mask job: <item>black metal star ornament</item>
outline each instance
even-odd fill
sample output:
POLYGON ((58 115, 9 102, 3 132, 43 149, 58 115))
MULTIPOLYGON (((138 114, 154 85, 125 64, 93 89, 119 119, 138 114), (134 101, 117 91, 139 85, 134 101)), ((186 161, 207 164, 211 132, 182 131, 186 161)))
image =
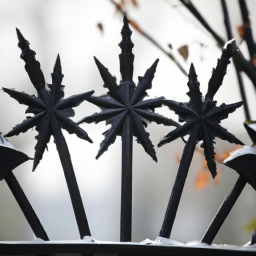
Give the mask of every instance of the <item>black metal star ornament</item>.
POLYGON ((216 106, 217 101, 213 101, 213 97, 221 85, 225 74, 227 66, 230 62, 229 60, 237 50, 235 40, 232 40, 227 43, 223 49, 221 58, 218 61, 217 67, 213 71, 212 77, 209 82, 208 91, 205 97, 205 100, 202 100, 202 94, 199 88, 200 83, 197 80, 197 76, 193 64, 190 65, 188 88, 189 86, 189 92, 187 93, 190 98, 189 103, 180 103, 169 100, 164 101, 165 104, 179 116, 180 121, 186 122, 184 125, 177 128, 169 133, 159 142, 158 146, 161 146, 174 140, 182 136, 189 134, 190 135, 183 152, 174 186, 167 209, 164 221, 160 232, 160 236, 169 238, 175 217, 186 178, 193 155, 196 144, 201 141, 208 167, 214 179, 217 173, 216 170, 216 164, 214 160, 214 144, 215 137, 225 140, 231 143, 243 145, 243 143, 225 129, 218 124, 223 120, 227 118, 229 114, 233 112, 243 104, 240 102, 226 105, 224 102, 221 106, 216 106))
POLYGON ((132 193, 132 137, 135 136, 137 140, 143 147, 148 154, 152 157, 154 161, 158 160, 152 143, 149 138, 149 134, 145 130, 144 126, 148 123, 153 121, 159 124, 179 126, 179 124, 154 112, 155 107, 161 107, 164 97, 160 97, 153 99, 142 100, 147 96, 146 90, 150 89, 158 61, 158 59, 154 62, 152 66, 148 69, 143 77, 139 77, 139 82, 136 87, 132 79, 133 73, 133 66, 134 56, 132 52, 133 44, 130 37, 132 33, 128 24, 128 19, 124 17, 123 22, 124 24, 121 32, 122 36, 122 40, 119 45, 123 52, 119 55, 120 61, 120 71, 123 78, 118 86, 116 80, 102 64, 95 57, 95 61, 105 85, 109 90, 106 97, 96 97, 92 96, 86 100, 101 108, 102 112, 83 118, 78 124, 84 122, 88 123, 106 121, 106 124, 111 124, 111 128, 104 133, 105 138, 100 145, 100 148, 96 158, 99 158, 115 140, 117 135, 121 135, 122 139, 122 184, 121 207, 121 241, 131 241, 131 215, 132 193))
POLYGON ((7 93, 21 104, 24 104, 28 106, 26 113, 31 113, 35 115, 28 118, 21 123, 15 126, 10 132, 5 135, 7 137, 18 135, 22 132, 26 132, 30 128, 35 127, 38 132, 37 141, 35 148, 35 152, 33 170, 34 171, 42 158, 44 152, 52 134, 54 138, 63 168, 70 194, 81 238, 82 237, 90 235, 90 232, 82 201, 76 180, 68 148, 64 137, 61 131, 61 127, 71 134, 74 133, 80 138, 92 142, 87 133, 68 117, 74 116, 74 112, 73 108, 79 105, 86 99, 93 94, 94 91, 83 93, 66 98, 64 98, 64 87, 61 83, 63 77, 59 55, 58 54, 52 75, 52 84, 46 84, 39 62, 35 58, 35 52, 29 48, 29 43, 17 28, 17 33, 19 42, 18 45, 22 51, 21 57, 26 63, 25 68, 29 76, 31 81, 38 93, 38 97, 29 95, 24 92, 19 92, 11 89, 3 88, 3 91, 7 93))

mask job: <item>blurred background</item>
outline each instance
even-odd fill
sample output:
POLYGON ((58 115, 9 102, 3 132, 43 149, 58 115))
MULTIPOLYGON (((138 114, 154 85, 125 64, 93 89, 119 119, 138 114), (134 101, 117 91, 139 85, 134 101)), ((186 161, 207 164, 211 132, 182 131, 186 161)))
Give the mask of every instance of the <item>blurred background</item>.
MULTIPOLYGON (((24 68, 24 62, 19 58, 20 50, 17 46, 15 27, 19 28, 36 53, 47 82, 51 83, 51 75, 58 52, 61 58, 62 68, 64 75, 65 97, 90 90, 96 90, 94 95, 99 96, 107 92, 93 59, 94 55, 120 80, 118 55, 120 51, 118 44, 121 40, 122 14, 111 1, 105 0, 84 1, 52 0, 0 0, 0 30, 1 34, 0 47, 1 51, 0 64, 2 87, 12 88, 32 94, 37 94, 24 68)), ((192 61, 195 65, 202 93, 206 93, 211 72, 221 54, 221 49, 214 39, 178 0, 125 0, 118 3, 133 21, 134 63, 134 83, 138 81, 138 75, 142 76, 156 59, 160 59, 155 76, 152 89, 148 91, 150 97, 164 96, 168 99, 185 102, 188 98, 187 78, 166 54, 170 52, 187 72, 192 61), (161 48, 157 47, 148 37, 153 38, 161 48)), ((103 122, 98 124, 82 124, 81 127, 88 132, 95 144, 91 144, 63 131, 68 144, 85 209, 93 237, 99 240, 119 241, 119 230, 121 179, 121 141, 120 136, 99 159, 95 159, 100 143, 104 137, 102 133, 109 128, 103 122)), ((184 147, 183 140, 179 139, 160 148, 155 147, 159 163, 154 162, 139 144, 134 140, 133 159, 133 241, 141 241, 147 238, 155 239, 160 230, 178 167, 178 161, 184 147)), ((51 139, 42 161, 33 174, 31 160, 14 170, 15 174, 42 223, 51 240, 80 239, 62 169, 56 147, 51 139)), ((172 233, 171 238, 185 243, 192 240, 200 240, 222 202, 237 180, 238 175, 232 170, 218 163, 218 177, 213 181, 204 165, 202 153, 196 151, 191 166, 172 233)), ((213 243, 225 243, 243 245, 250 240, 254 226, 253 222, 256 217, 256 192, 247 184, 213 243)), ((34 240, 34 235, 5 182, 0 182, 0 240, 34 240)), ((25 118, 25 107, 1 91, 0 96, 1 117, 1 130, 4 135, 25 118)), ((193 3, 214 30, 226 41, 227 39, 220 2, 216 1, 193 0, 193 3)), ((219 103, 233 103, 241 100, 234 66, 232 62, 229 66, 222 86, 214 98, 219 103)), ((252 144, 242 124, 246 118, 242 107, 221 123, 247 145, 252 144)), ((245 58, 249 59, 248 51, 238 32, 237 27, 243 24, 237 1, 227 1, 233 33, 245 58)), ((36 130, 30 130, 24 134, 10 138, 9 141, 19 150, 33 158, 34 152, 36 130)), ((154 145, 168 132, 174 128, 153 123, 148 126, 147 130, 154 145)), ((250 80, 242 74, 252 119, 256 119, 254 111, 256 104, 255 90, 250 80)), ((99 111, 97 107, 85 101, 76 110, 75 121, 99 111)), ((217 139, 216 149, 219 156, 234 150, 234 145, 217 139)), ((247 0, 254 35, 256 35, 256 1, 247 0)), ((177 121, 178 117, 165 106, 156 111, 177 121)))

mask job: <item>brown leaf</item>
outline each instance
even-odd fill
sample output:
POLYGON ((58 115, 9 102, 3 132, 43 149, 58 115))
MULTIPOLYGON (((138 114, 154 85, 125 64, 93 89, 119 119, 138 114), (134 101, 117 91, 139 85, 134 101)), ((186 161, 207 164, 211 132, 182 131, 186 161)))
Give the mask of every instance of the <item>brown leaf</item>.
POLYGON ((140 33, 141 33, 141 30, 138 24, 134 21, 130 19, 129 20, 129 24, 136 30, 140 33))
POLYGON ((252 63, 256 68, 256 55, 253 55, 252 62, 252 63))
POLYGON ((138 7, 138 2, 135 0, 131 0, 132 4, 136 7, 138 7))
POLYGON ((168 44, 168 47, 171 49, 173 49, 172 44, 168 44))
POLYGON ((98 23, 97 26, 102 33, 103 33, 103 27, 102 23, 98 23))
POLYGON ((184 45, 180 47, 179 46, 178 51, 180 54, 184 59, 185 60, 187 60, 189 54, 188 49, 188 45, 184 45))
POLYGON ((177 164, 181 163, 180 162, 181 156, 178 152, 176 155, 176 159, 175 159, 177 164))
POLYGON ((244 38, 243 39, 244 35, 244 32, 246 28, 250 27, 250 23, 247 23, 243 24, 237 27, 237 30, 239 35, 241 39, 241 40, 240 44, 242 42, 244 38))

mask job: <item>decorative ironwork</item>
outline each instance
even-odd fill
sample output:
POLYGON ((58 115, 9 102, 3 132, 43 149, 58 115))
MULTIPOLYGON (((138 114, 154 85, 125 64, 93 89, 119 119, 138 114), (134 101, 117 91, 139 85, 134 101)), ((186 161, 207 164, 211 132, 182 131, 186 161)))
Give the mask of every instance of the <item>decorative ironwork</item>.
MULTIPOLYGON (((40 162, 51 136, 54 137, 64 172, 80 234, 81 240, 62 243, 50 241, 39 220, 12 172, 15 167, 29 159, 25 154, 12 148, 11 144, 0 135, 0 162, 1 166, 0 179, 5 179, 36 236, 46 241, 20 242, 8 243, 0 242, 0 253, 13 255, 18 254, 28 254, 81 253, 85 254, 100 253, 115 253, 139 255, 203 255, 208 254, 231 255, 256 253, 249 248, 235 248, 227 246, 221 248, 210 246, 214 238, 247 182, 256 190, 256 177, 250 166, 256 164, 256 152, 255 147, 245 147, 226 160, 225 164, 236 170, 240 176, 235 186, 223 203, 201 242, 206 244, 190 247, 169 239, 188 172, 196 144, 201 141, 208 167, 213 177, 217 174, 214 158, 214 138, 218 137, 231 143, 244 144, 220 125, 220 122, 242 105, 242 102, 232 104, 216 106, 217 102, 213 98, 221 85, 230 59, 238 50, 234 39, 227 42, 221 56, 209 82, 208 89, 204 99, 200 91, 196 71, 192 63, 189 71, 188 94, 190 101, 185 103, 180 103, 160 97, 152 99, 147 99, 147 90, 151 88, 158 61, 158 58, 139 80, 137 87, 133 81, 133 66, 134 56, 132 52, 133 46, 128 18, 123 17, 122 40, 119 45, 122 51, 119 55, 121 78, 119 86, 114 78, 96 57, 95 61, 108 92, 106 96, 96 97, 92 95, 94 91, 82 93, 65 99, 62 82, 63 77, 59 54, 56 60, 52 75, 52 84, 46 84, 39 62, 35 58, 35 52, 29 48, 29 43, 17 28, 17 33, 19 41, 18 45, 22 52, 21 57, 26 63, 25 68, 37 92, 38 97, 6 88, 2 89, 20 103, 28 106, 26 113, 35 114, 16 126, 4 136, 10 137, 22 133, 35 126, 38 133, 33 166, 33 172, 40 162), (77 125, 84 122, 88 123, 105 121, 112 126, 108 131, 104 132, 105 137, 100 146, 96 159, 102 155, 115 140, 118 135, 122 137, 122 180, 121 203, 121 231, 120 237, 121 243, 101 242, 91 237, 90 231, 66 142, 61 130, 62 127, 71 134, 75 133, 80 138, 92 143, 87 133, 77 125), (131 241, 132 205, 132 152, 134 135, 153 160, 157 161, 156 153, 153 145, 145 128, 151 122, 177 127, 170 132, 159 142, 158 147, 189 134, 184 150, 160 234, 155 241, 147 240, 140 243, 124 243, 131 241), (76 124, 69 118, 74 116, 73 108, 81 104, 85 99, 101 108, 101 112, 84 118, 76 124), (156 113, 155 109, 165 104, 179 115, 179 122, 186 122, 182 126, 174 121, 156 113)), ((255 145, 256 141, 254 122, 247 121, 244 126, 255 145)), ((252 235, 251 244, 256 243, 256 231, 252 235)))
POLYGON ((111 128, 108 131, 104 132, 105 138, 100 145, 100 149, 96 157, 97 160, 108 148, 115 140, 117 135, 122 136, 122 181, 121 204, 121 230, 120 241, 131 241, 132 205, 132 137, 135 136, 137 140, 143 147, 148 154, 152 157, 154 161, 158 160, 152 143, 149 138, 149 133, 146 132, 144 127, 150 122, 172 126, 179 126, 179 124, 172 120, 158 114, 154 112, 155 108, 161 107, 164 97, 160 97, 153 99, 142 100, 147 96, 146 90, 152 87, 152 82, 158 61, 158 59, 154 62, 152 66, 148 69, 143 77, 139 77, 139 82, 136 87, 132 79, 133 73, 133 66, 134 56, 132 52, 133 44, 130 37, 132 33, 128 24, 128 20, 125 15, 123 21, 124 24, 121 32, 122 40, 119 45, 123 52, 119 55, 120 63, 120 71, 123 78, 118 86, 116 80, 102 64, 94 57, 97 66, 104 82, 104 87, 107 87, 109 90, 106 97, 99 97, 91 96, 88 101, 102 108, 102 112, 84 118, 77 124, 86 123, 98 122, 106 120, 106 124, 111 124, 111 128))
POLYGON ((35 58, 35 52, 29 48, 29 42, 23 36, 17 28, 18 44, 22 52, 21 57, 26 63, 25 68, 29 76, 31 81, 38 93, 38 97, 29 95, 24 92, 19 92, 11 89, 3 88, 3 90, 20 103, 28 106, 26 113, 31 113, 35 115, 29 118, 16 126, 8 133, 4 136, 9 137, 22 133, 35 126, 38 133, 37 139, 38 141, 35 147, 35 152, 33 170, 34 171, 42 158, 44 152, 52 134, 55 140, 67 183, 78 226, 81 238, 90 235, 90 231, 76 179, 73 168, 67 144, 61 131, 61 127, 71 134, 75 133, 80 138, 92 142, 87 133, 68 117, 74 116, 74 112, 73 108, 79 105, 86 99, 93 94, 94 91, 83 93, 66 98, 64 98, 64 87, 61 83, 63 77, 59 55, 58 54, 52 75, 52 84, 46 84, 44 78, 43 74, 40 68, 40 64, 35 58))
POLYGON ((40 221, 28 200, 18 181, 12 171, 18 166, 23 163, 29 160, 29 157, 25 154, 15 149, 13 145, 3 137, 1 133, 0 134, 0 180, 6 179, 5 180, 22 211, 33 231, 36 237, 40 238, 46 241, 49 239, 40 221))
MULTIPOLYGON (((235 152, 223 162, 225 165, 235 170, 240 175, 234 187, 224 200, 216 215, 210 225, 203 238, 202 237, 202 242, 206 243, 211 244, 217 233, 221 227, 232 208, 243 190, 247 182, 256 190, 256 173, 253 167, 256 166, 256 148, 254 147, 256 140, 255 122, 249 121, 244 123, 245 128, 253 143, 253 145, 244 147, 240 149, 235 152)), ((255 244, 255 238, 252 238, 251 244, 255 244)))
POLYGON ((189 72, 189 80, 188 84, 189 90, 188 95, 191 100, 187 103, 180 103, 169 100, 165 100, 164 103, 166 105, 177 114, 179 115, 179 120, 186 123, 182 126, 177 128, 166 135, 158 144, 159 147, 178 138, 189 134, 190 136, 187 142, 182 155, 172 192, 167 208, 166 213, 160 234, 163 237, 169 238, 171 233, 176 214, 187 175, 194 152, 195 146, 199 141, 203 141, 202 145, 209 170, 214 178, 217 174, 216 169, 216 164, 214 158, 214 149, 213 145, 215 137, 234 143, 243 145, 243 143, 225 129, 219 125, 220 121, 227 118, 229 114, 233 112, 242 105, 242 102, 227 105, 223 103, 221 106, 217 107, 213 98, 222 83, 225 74, 227 66, 230 62, 229 60, 237 50, 237 47, 234 40, 227 43, 223 50, 221 57, 218 61, 217 67, 213 71, 211 79, 209 81, 208 91, 203 102, 202 95, 199 88, 200 83, 197 80, 197 76, 193 64, 191 64, 189 72))

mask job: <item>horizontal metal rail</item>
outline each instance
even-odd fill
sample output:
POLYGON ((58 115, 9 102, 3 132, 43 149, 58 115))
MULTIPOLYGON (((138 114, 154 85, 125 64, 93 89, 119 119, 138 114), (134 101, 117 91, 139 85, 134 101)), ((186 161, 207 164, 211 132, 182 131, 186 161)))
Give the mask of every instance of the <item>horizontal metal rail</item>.
POLYGON ((69 253, 81 253, 85 254, 90 253, 105 253, 112 254, 118 253, 126 255, 153 255, 162 256, 160 255, 179 256, 191 255, 204 256, 216 256, 214 255, 223 256, 229 255, 230 256, 252 255, 256 255, 256 248, 232 246, 225 246, 221 245, 217 246, 202 247, 190 246, 170 246, 148 245, 144 245, 129 243, 90 243, 84 243, 78 240, 79 241, 65 241, 29 242, 0 242, 0 255, 22 255, 26 254, 33 255, 42 254, 69 253))

